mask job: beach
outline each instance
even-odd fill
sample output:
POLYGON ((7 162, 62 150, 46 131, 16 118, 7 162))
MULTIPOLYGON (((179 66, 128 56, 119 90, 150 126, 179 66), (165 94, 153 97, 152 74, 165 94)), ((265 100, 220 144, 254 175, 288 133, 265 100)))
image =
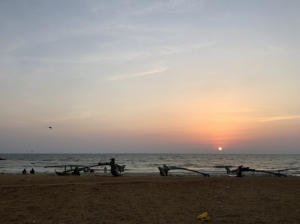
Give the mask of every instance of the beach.
POLYGON ((80 176, 58 176, 54 174, 36 174, 32 175, 10 174, 0 174, 0 190, 1 194, 0 207, 0 223, 203 223, 196 218, 203 212, 207 212, 211 219, 208 223, 300 223, 300 177, 244 177, 240 178, 232 177, 205 177, 193 175, 171 175, 167 177, 162 177, 157 174, 125 174, 121 177, 114 177, 109 173, 85 173, 80 176))

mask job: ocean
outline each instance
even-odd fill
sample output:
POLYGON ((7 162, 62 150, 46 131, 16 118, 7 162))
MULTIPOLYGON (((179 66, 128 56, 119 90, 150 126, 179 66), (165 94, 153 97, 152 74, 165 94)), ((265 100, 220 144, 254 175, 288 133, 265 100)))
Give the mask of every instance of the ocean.
MULTIPOLYGON (((276 170, 291 169, 287 171, 284 171, 287 175, 300 176, 300 155, 279 155, 275 154, 265 155, 254 154, 248 155, 232 155, 228 154, 224 155, 206 154, 0 154, 0 158, 4 158, 6 160, 0 160, 0 173, 12 173, 16 174, 21 173, 24 168, 28 171, 32 168, 34 169, 36 173, 54 173, 55 168, 44 168, 45 166, 66 165, 81 165, 86 166, 95 165, 99 162, 109 162, 111 158, 115 158, 118 165, 126 165, 125 169, 125 173, 155 173, 160 174, 157 167, 165 165, 182 167, 210 174, 212 176, 226 175, 225 165, 232 169, 236 168, 241 165, 255 169, 264 170, 276 170)), ((175 170, 170 173, 190 175, 200 175, 189 171, 179 170, 175 170)), ((92 168, 97 172, 103 172, 104 166, 92 168)))

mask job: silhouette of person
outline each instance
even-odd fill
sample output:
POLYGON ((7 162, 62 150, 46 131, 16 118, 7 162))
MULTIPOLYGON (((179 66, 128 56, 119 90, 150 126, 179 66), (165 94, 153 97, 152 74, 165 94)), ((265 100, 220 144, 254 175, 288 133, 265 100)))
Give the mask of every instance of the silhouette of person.
POLYGON ((73 174, 78 175, 80 175, 80 173, 78 169, 78 167, 76 167, 73 173, 73 174))
POLYGON ((238 168, 237 177, 242 177, 242 166, 239 166, 238 168))
POLYGON ((107 172, 107 168, 105 166, 104 171, 106 174, 107 172))
POLYGON ((35 172, 33 168, 30 170, 30 174, 34 174, 35 172))
POLYGON ((25 168, 22 172, 22 174, 27 174, 27 172, 25 168))

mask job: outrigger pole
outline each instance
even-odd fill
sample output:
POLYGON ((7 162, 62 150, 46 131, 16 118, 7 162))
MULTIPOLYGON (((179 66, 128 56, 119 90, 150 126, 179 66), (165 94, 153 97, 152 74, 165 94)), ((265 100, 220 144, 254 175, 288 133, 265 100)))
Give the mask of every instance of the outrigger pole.
POLYGON ((173 166, 168 166, 164 165, 163 167, 158 167, 158 168, 160 172, 161 176, 167 176, 169 175, 169 171, 172 170, 178 169, 185 170, 201 174, 206 177, 209 177, 209 174, 204 173, 194 170, 192 170, 185 168, 173 166))

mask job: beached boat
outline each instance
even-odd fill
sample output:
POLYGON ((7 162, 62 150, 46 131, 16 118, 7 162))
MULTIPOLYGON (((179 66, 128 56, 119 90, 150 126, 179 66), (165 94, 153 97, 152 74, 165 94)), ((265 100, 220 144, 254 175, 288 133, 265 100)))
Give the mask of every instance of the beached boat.
POLYGON ((122 165, 122 166, 115 163, 115 159, 113 158, 112 157, 110 162, 102 163, 99 162, 98 164, 89 166, 75 165, 63 165, 47 166, 43 168, 64 168, 64 171, 60 172, 59 172, 55 170, 55 173, 60 176, 79 175, 80 175, 80 171, 89 172, 94 172, 89 168, 93 167, 106 165, 110 165, 111 167, 111 174, 114 176, 120 176, 124 175, 121 173, 124 172, 125 168, 125 165, 122 165), (66 168, 69 167, 69 169, 66 168))
POLYGON ((55 171, 55 173, 59 176, 66 176, 75 175, 79 175, 77 174, 76 174, 68 172, 61 172, 55 171))
MULTIPOLYGON (((82 171, 90 169, 91 166, 74 165, 73 165, 59 165, 55 166, 47 166, 43 168, 64 168, 64 171, 60 172, 55 170, 55 173, 60 176, 78 175, 80 175, 80 171, 82 171), (69 167, 69 169, 66 168, 69 167)), ((94 165, 92 166, 96 166, 98 165, 94 165)))
POLYGON ((287 177, 287 174, 281 173, 287 171, 290 169, 276 170, 261 170, 251 169, 248 167, 239 166, 237 169, 231 170, 230 171, 229 167, 225 167, 225 168, 227 172, 228 176, 235 176, 239 177, 246 176, 253 176, 254 174, 262 176, 269 175, 274 175, 280 177, 282 176, 287 177))
POLYGON ((111 158, 110 160, 112 160, 108 163, 109 162, 103 163, 98 163, 99 166, 106 165, 110 165, 111 167, 111 174, 114 176, 120 176, 124 175, 121 173, 125 171, 125 166, 127 165, 122 165, 122 166, 115 163, 115 158, 111 158))

